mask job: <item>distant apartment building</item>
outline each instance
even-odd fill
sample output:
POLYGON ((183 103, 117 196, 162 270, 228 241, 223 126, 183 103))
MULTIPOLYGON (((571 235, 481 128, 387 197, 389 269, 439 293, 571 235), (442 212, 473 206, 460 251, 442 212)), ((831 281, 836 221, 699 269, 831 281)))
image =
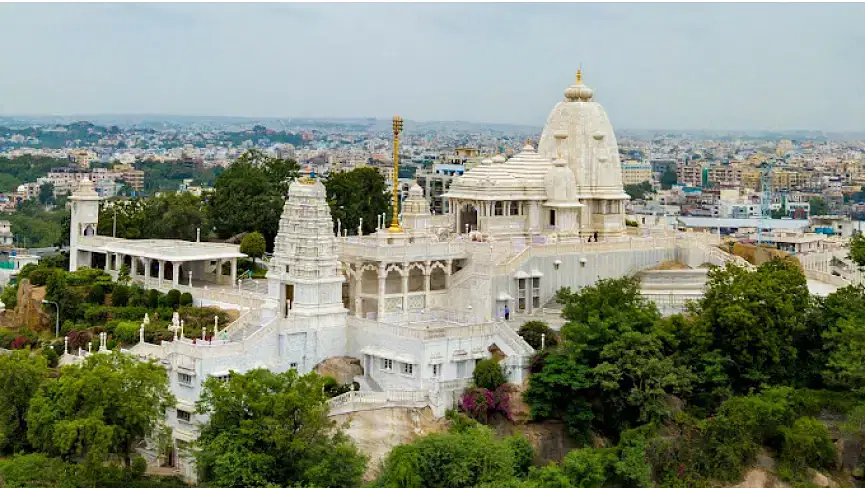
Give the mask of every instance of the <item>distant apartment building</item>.
POLYGON ((736 167, 726 164, 709 167, 706 171, 706 181, 709 186, 717 188, 738 188, 740 184, 740 172, 736 167))
POLYGON ((466 168, 463 164, 439 163, 434 163, 431 167, 417 170, 416 179, 419 185, 424 189, 424 193, 430 204, 430 209, 433 214, 442 214, 447 212, 447 202, 441 197, 448 189, 454 178, 462 175, 466 168))
POLYGON ((703 168, 702 164, 691 162, 681 163, 676 165, 677 180, 677 184, 695 187, 702 187, 704 182, 703 179, 703 168))
POLYGON ((780 170, 773 170, 771 177, 773 191, 791 191, 803 189, 807 182, 807 174, 798 171, 780 170))
POLYGON ((144 187, 144 172, 140 170, 136 170, 132 165, 126 164, 117 164, 113 166, 112 171, 116 179, 121 179, 128 184, 134 191, 139 192, 143 191, 144 187))
POLYGON ((632 160, 630 161, 624 161, 621 163, 622 173, 622 179, 623 185, 630 185, 639 184, 646 181, 652 181, 652 167, 650 163, 641 161, 632 160))
POLYGON ((27 200, 33 198, 37 198, 39 193, 40 184, 36 182, 30 182, 19 185, 14 193, 14 200, 16 203, 27 200))
POLYGON ((69 157, 76 165, 80 170, 86 170, 90 168, 92 164, 99 161, 98 155, 93 151, 89 149, 76 149, 69 152, 69 157))

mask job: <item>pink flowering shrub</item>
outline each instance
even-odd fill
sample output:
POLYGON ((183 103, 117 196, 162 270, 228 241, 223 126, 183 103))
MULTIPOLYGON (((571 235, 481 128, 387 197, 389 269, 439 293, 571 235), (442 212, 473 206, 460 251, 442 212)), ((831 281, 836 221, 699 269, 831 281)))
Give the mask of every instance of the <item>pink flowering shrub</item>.
POLYGON ((509 407, 509 394, 507 385, 502 385, 494 391, 483 388, 475 387, 467 389, 461 397, 460 406, 460 410, 464 412, 470 417, 484 423, 488 422, 490 416, 496 412, 504 414, 506 418, 511 419, 511 413, 509 407))

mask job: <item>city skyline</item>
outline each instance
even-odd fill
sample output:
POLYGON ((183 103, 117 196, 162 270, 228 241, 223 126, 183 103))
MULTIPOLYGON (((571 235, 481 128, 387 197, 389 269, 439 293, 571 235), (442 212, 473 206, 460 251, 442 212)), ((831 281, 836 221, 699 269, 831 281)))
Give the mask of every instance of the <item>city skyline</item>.
POLYGON ((18 47, 3 56, 8 69, 0 84, 1 115, 152 114, 243 117, 384 118, 396 112, 414 121, 460 121, 542 126, 547 108, 559 100, 579 65, 616 126, 631 129, 708 130, 794 130, 861 131, 865 124, 865 99, 855 96, 865 70, 856 60, 865 55, 865 36, 854 27, 865 5, 580 4, 470 4, 348 4, 166 5, 162 4, 0 5, 0 43, 18 47))

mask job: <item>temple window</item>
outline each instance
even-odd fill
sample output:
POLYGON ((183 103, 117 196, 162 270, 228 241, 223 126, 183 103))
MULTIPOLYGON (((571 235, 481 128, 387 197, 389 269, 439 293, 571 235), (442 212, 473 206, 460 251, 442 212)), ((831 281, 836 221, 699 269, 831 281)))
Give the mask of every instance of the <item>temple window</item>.
POLYGON ((413 364, 405 363, 402 366, 402 374, 410 376, 413 375, 413 364))
POLYGON ((496 201, 494 204, 494 215, 496 216, 500 216, 504 215, 504 205, 502 201, 496 201))
POLYGON ((510 202, 510 210, 509 214, 512 216, 519 215, 520 211, 519 210, 520 202, 510 202))
POLYGON ((556 226, 556 211, 552 208, 549 212, 549 224, 552 228, 556 226))
POLYGON ((526 308, 526 278, 522 278, 518 280, 518 292, 517 309, 520 311, 524 311, 526 308))
POLYGON ((437 364, 433 364, 435 365, 432 365, 432 375, 433 377, 437 377, 440 375, 441 365, 437 364))
POLYGON ((393 360, 389 359, 382 359, 382 364, 381 369, 384 371, 393 371, 393 360))

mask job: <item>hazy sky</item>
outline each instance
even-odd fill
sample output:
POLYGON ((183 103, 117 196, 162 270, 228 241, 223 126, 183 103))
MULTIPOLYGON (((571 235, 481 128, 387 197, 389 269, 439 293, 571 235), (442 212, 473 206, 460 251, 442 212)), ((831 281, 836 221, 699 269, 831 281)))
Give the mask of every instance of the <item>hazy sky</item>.
POLYGON ((585 83, 592 87, 617 128, 710 129, 778 129, 865 130, 865 4, 154 4, 0 4, 0 114, 154 114, 327 117, 389 117, 397 113, 408 119, 541 124, 582 62, 585 83))

